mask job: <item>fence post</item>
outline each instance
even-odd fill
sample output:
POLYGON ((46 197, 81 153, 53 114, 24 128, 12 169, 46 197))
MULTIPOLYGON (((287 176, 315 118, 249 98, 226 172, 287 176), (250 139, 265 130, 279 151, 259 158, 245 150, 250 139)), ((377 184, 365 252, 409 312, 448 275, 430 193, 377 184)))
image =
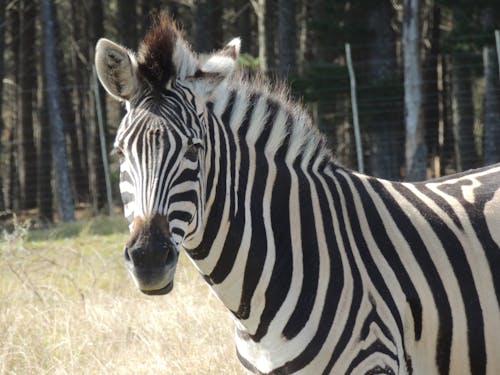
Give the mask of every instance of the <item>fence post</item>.
POLYGON ((113 203, 111 186, 109 168, 106 145, 103 116, 100 98, 99 85, 96 70, 93 64, 93 82, 96 105, 98 125, 102 159, 104 171, 108 205, 109 211, 109 215, 112 216, 113 214, 113 203))
POLYGON ((351 51, 349 42, 345 46, 346 57, 347 65, 349 73, 351 93, 351 99, 353 118, 354 135, 355 139, 357 158, 358 170, 360 173, 364 173, 364 166, 362 145, 360 133, 358 111, 356 91, 356 81, 354 71, 352 64, 351 51))
POLYGON ((500 77, 500 30, 495 30, 495 32, 496 48, 498 63, 499 75, 500 77))

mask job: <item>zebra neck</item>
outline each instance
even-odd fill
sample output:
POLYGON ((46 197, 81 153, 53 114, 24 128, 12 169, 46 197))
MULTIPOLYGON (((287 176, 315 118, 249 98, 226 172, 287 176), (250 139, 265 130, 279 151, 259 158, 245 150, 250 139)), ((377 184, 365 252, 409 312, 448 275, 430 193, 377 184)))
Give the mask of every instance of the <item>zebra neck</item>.
MULTIPOLYGON (((306 285, 307 289, 317 287, 319 260, 316 236, 310 230, 300 232, 306 222, 314 221, 315 209, 319 209, 317 197, 312 197, 308 185, 318 183, 315 179, 326 169, 333 170, 334 165, 322 138, 312 126, 306 114, 282 101, 278 97, 251 91, 228 90, 209 106, 206 158, 204 170, 204 209, 198 234, 184 246, 198 269, 225 305, 238 320, 240 329, 257 340, 265 335, 280 306, 288 300, 287 294, 294 282, 301 282, 291 276, 298 272, 315 276, 316 280, 306 285), (312 249, 309 261, 302 263, 302 248, 312 249), (271 298, 276 302, 269 304, 271 298)), ((311 301, 299 308, 293 319, 300 319, 310 313, 311 301)), ((290 337, 297 333, 282 327, 290 337)))

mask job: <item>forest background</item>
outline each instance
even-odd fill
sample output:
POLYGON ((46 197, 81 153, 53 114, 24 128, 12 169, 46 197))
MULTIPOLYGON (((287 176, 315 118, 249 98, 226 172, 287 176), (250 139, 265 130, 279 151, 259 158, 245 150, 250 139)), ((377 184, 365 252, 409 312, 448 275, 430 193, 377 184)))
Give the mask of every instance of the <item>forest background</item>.
POLYGON ((163 9, 174 17, 197 52, 207 53, 221 47, 235 36, 242 37, 242 55, 239 62, 251 75, 261 71, 273 81, 286 80, 291 88, 291 94, 306 106, 315 123, 328 138, 338 162, 349 168, 358 169, 353 123, 357 112, 365 173, 394 180, 415 180, 436 177, 500 161, 500 99, 499 60, 500 36, 495 40, 495 32, 500 26, 500 2, 493 0, 367 0, 347 1, 325 0, 109 0, 0 0, 0 180, 0 220, 16 213, 29 213, 39 223, 73 220, 82 211, 92 214, 115 212, 119 206, 117 161, 106 157, 124 109, 111 100, 97 83, 93 72, 94 46, 99 37, 107 37, 135 50, 150 25, 152 15, 163 9), (356 87, 349 75, 346 50, 349 43, 356 87))

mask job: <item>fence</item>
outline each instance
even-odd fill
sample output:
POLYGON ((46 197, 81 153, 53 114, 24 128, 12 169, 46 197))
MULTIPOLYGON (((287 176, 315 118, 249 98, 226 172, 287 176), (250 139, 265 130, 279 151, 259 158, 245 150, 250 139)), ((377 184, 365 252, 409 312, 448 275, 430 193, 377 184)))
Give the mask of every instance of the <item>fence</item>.
MULTIPOLYGON (((348 59, 325 65, 310 65, 300 74, 290 74, 293 95, 302 98, 316 124, 327 137, 340 163, 356 170, 363 161, 367 173, 390 178, 404 179, 404 108, 401 63, 394 73, 395 79, 376 86, 369 79, 369 62, 361 57, 370 46, 353 45, 351 76, 346 63, 348 59), (359 141, 356 147, 353 116, 359 118, 359 141)), ((429 55, 438 61, 434 66, 423 65, 423 115, 427 132, 426 139, 428 154, 428 176, 433 177, 458 171, 466 167, 475 167, 483 164, 484 120, 486 85, 483 60, 477 55, 465 58, 440 54, 435 56, 429 55), (459 103, 468 103, 465 112, 459 103), (458 78, 456 72, 462 72, 458 78)), ((105 94, 94 89, 91 69, 85 85, 78 85, 70 80, 62 89, 66 139, 74 200, 80 212, 87 214, 120 212, 121 208, 118 187, 119 172, 117 160, 107 158, 123 109, 106 95, 104 108, 99 108, 96 96, 105 94), (102 152, 97 137, 101 123, 101 142, 105 147, 102 152), (109 166, 109 171, 93 168, 98 165, 109 166), (109 189, 104 189, 107 180, 109 189)), ((57 198, 54 194, 50 168, 41 169, 43 162, 50 163, 50 145, 47 138, 47 121, 42 88, 33 89, 32 135, 24 133, 20 122, 21 114, 20 97, 22 93, 13 78, 4 77, 3 108, 4 130, 0 140, 1 211, 37 213, 42 205, 55 206, 57 198)), ((497 68, 497 79, 490 94, 495 94, 497 110, 500 106, 500 87, 497 68)), ((496 32, 497 49, 500 49, 500 37, 496 32)), ((500 111, 497 120, 500 130, 500 111)))

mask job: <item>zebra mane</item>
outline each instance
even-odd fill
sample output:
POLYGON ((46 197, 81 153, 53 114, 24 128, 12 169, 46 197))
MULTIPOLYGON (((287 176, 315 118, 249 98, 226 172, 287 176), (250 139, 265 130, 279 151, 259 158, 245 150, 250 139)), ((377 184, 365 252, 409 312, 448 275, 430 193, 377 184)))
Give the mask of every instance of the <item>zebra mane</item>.
POLYGON ((176 24, 165 13, 161 13, 153 19, 153 25, 149 31, 145 36, 139 47, 137 58, 138 66, 140 73, 153 85, 159 87, 163 87, 167 82, 171 78, 175 75, 175 68, 172 57, 176 41, 179 34, 176 24))
POLYGON ((282 121, 277 120, 272 124, 275 136, 270 138, 270 149, 277 150, 281 147, 287 135, 290 135, 288 143, 288 155, 295 157, 301 153, 303 160, 309 160, 315 152, 319 149, 319 157, 333 160, 333 153, 329 147, 325 137, 314 124, 311 116, 302 103, 301 99, 293 98, 288 87, 285 82, 277 81, 272 81, 267 77, 259 73, 257 75, 250 77, 242 71, 237 71, 227 81, 227 88, 235 90, 239 93, 243 93, 249 98, 252 96, 264 97, 273 103, 288 116, 291 121, 286 121, 286 117, 282 117, 282 121))
POLYGON ((172 18, 163 11, 153 18, 153 23, 151 28, 145 36, 139 47, 137 56, 138 68, 143 77, 156 88, 163 88, 171 78, 175 77, 181 79, 194 74, 198 66, 198 58, 184 38, 180 29, 172 18))

